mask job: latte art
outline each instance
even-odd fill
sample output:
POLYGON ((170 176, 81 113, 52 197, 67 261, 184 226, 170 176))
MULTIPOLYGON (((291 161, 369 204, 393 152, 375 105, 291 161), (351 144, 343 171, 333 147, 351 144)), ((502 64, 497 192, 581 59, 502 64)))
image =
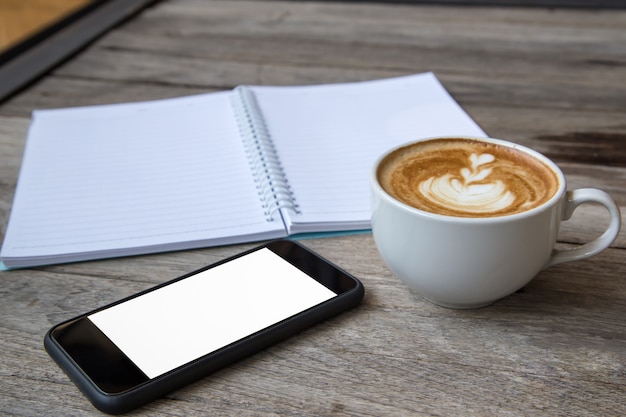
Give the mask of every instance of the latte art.
POLYGON ((492 172, 492 168, 484 166, 495 161, 495 157, 490 154, 484 154, 478 155, 474 153, 470 156, 471 167, 461 169, 461 177, 448 174, 438 178, 432 177, 420 183, 418 192, 433 203, 447 206, 453 210, 481 213, 505 210, 515 202, 515 197, 502 181, 497 179, 490 181, 489 176, 492 172))
POLYGON ((404 203, 423 210, 444 215, 467 217, 492 217, 518 213, 537 207, 552 197, 558 188, 558 178, 554 171, 537 159, 519 150, 499 145, 465 139, 440 139, 412 144, 393 153, 384 160, 379 170, 379 180, 384 189, 391 195, 404 203))

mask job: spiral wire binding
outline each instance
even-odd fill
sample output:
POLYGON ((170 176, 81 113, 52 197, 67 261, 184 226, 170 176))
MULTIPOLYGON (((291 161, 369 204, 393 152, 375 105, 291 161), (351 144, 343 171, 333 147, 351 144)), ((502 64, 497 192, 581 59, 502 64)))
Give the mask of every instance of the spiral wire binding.
POLYGON ((273 217, 276 212, 284 208, 299 213, 299 209, 287 180, 263 117, 253 92, 245 86, 239 86, 234 89, 232 101, 240 132, 242 136, 247 156, 255 178, 256 187, 268 222, 273 221, 273 217))

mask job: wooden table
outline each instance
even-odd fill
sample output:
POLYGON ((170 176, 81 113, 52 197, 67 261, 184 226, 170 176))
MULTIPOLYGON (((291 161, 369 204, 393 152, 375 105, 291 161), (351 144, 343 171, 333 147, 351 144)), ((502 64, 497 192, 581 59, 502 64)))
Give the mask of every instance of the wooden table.
MULTIPOLYGON (((571 188, 593 186, 609 191, 624 211, 626 199, 626 11, 310 2, 173 0, 160 3, 110 33, 34 85, 0 106, 0 230, 5 231, 32 109, 163 98, 231 88, 238 84, 304 84, 352 81, 434 71, 457 100, 491 136, 517 141, 550 155, 564 170, 571 188)), ((507 415, 626 416, 626 232, 622 231, 611 248, 588 260, 560 265, 542 272, 525 289, 486 308, 466 311, 436 307, 408 291, 384 266, 370 234, 307 240, 303 243, 359 277, 367 288, 363 306, 311 329, 137 411, 137 415, 348 415, 371 416, 404 415, 507 415)), ((0 415, 99 415, 43 350, 43 335, 53 324, 254 246, 249 244, 73 264, 0 273, 0 415)), ((603 209, 584 206, 562 228, 559 245, 577 245, 599 234, 608 221, 603 209)))

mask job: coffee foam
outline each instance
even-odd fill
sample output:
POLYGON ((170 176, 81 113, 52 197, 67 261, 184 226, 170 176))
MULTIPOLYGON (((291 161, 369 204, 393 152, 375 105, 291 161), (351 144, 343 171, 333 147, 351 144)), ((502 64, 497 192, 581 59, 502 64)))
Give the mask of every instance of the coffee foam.
POLYGON ((559 177, 550 167, 536 158, 520 150, 501 145, 468 139, 446 138, 420 142, 398 149, 385 158, 379 167, 378 178, 381 185, 389 194, 406 204, 422 210, 444 215, 460 217, 495 217, 523 212, 539 206, 549 200, 559 189, 559 177))

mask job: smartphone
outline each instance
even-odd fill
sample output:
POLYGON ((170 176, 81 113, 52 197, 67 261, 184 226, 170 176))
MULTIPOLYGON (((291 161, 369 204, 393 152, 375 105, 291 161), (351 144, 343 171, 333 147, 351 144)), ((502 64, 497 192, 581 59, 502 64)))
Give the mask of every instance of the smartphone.
POLYGON ((46 333, 44 345, 48 353, 93 404, 98 409, 110 414, 119 414, 127 412, 267 347, 308 327, 358 305, 363 298, 364 288, 359 280, 297 243, 287 240, 279 240, 253 249, 57 325, 46 333))

